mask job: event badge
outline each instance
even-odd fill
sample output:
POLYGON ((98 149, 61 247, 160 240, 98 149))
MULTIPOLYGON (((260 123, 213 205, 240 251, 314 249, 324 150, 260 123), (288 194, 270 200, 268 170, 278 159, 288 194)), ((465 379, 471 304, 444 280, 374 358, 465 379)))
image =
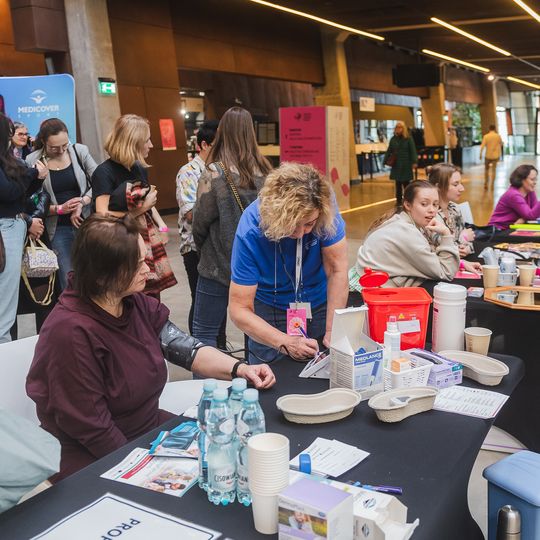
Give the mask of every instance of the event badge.
POLYGON ((302 335, 300 327, 305 331, 307 331, 307 321, 306 312, 305 308, 294 309, 290 308, 287 311, 287 335, 302 335))
POLYGON ((290 309, 292 310, 296 310, 305 309, 306 317, 306 319, 312 319, 311 304, 310 302, 290 302, 290 309))

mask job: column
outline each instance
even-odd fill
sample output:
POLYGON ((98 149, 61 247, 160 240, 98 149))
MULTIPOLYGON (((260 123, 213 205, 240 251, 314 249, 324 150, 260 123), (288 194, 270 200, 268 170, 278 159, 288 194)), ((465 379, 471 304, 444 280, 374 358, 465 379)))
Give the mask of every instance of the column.
POLYGON ((430 94, 429 98, 422 98, 422 115, 424 126, 425 146, 444 146, 446 141, 446 127, 444 119, 445 111, 445 93, 444 86, 442 83, 437 86, 429 87, 430 94))
POLYGON ((482 134, 488 133, 490 125, 495 125, 497 128, 497 116, 496 112, 497 100, 495 81, 490 81, 485 77, 481 77, 482 102, 479 107, 481 119, 481 124, 482 134))
POLYGON ((346 59, 344 48, 344 42, 350 34, 346 32, 333 30, 326 27, 321 27, 321 38, 324 70, 325 74, 325 85, 315 90, 315 104, 322 106, 346 106, 349 111, 349 122, 350 128, 349 132, 350 162, 349 170, 351 179, 358 178, 359 174, 355 150, 354 130, 349 81, 346 59))
POLYGON ((65 0, 65 7, 70 53, 76 86, 76 97, 79 129, 82 143, 88 146, 93 157, 99 163, 106 158, 103 148, 104 141, 114 122, 120 114, 119 100, 117 95, 99 95, 98 90, 98 77, 104 77, 116 80, 116 73, 113 55, 108 13, 106 0, 65 0))

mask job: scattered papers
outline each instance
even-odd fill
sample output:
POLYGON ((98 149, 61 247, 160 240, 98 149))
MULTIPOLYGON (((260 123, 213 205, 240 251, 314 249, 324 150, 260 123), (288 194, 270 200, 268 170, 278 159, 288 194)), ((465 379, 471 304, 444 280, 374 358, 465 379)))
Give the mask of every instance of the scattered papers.
POLYGON ((437 410, 449 412, 486 419, 495 417, 507 400, 509 396, 496 392, 466 387, 458 385, 445 388, 440 390, 436 398, 433 409, 437 410))
POLYGON ((182 457, 198 459, 199 455, 198 445, 196 440, 199 430, 196 422, 184 422, 170 431, 161 431, 156 439, 151 443, 151 447, 149 451, 149 455, 164 457, 182 457))
POLYGON ((187 418, 197 419, 198 409, 198 404, 196 404, 186 410, 182 415, 183 416, 187 418))
POLYGON ((128 540, 146 540, 150 538, 158 538, 162 540, 212 540, 220 537, 221 533, 212 530, 189 522, 108 493, 87 506, 65 518, 30 540, 64 540, 68 538, 80 540, 93 540, 105 538, 114 538, 127 533, 128 540))
POLYGON ((198 477, 198 462, 192 459, 182 458, 171 459, 164 457, 156 457, 149 455, 148 450, 140 448, 136 448, 118 465, 101 475, 102 478, 113 480, 171 495, 181 497, 196 481, 198 477))
MULTIPOLYGON (((319 437, 306 449, 300 453, 310 455, 312 472, 324 476, 339 477, 369 456, 369 453, 352 446, 336 440, 330 440, 319 437)), ((290 466, 299 470, 299 456, 297 456, 290 461, 290 466)))

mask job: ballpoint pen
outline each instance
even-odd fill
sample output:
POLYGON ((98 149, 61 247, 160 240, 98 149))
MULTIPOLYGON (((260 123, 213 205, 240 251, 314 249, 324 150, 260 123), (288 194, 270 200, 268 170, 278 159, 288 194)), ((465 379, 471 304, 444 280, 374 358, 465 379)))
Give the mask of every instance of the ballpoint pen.
POLYGON ((354 486, 369 490, 374 491, 380 492, 393 495, 402 495, 403 491, 402 488, 394 486, 386 486, 382 485, 380 486, 364 484, 358 481, 350 481, 349 484, 354 486))
POLYGON ((298 329, 306 339, 310 339, 307 334, 306 332, 300 324, 297 324, 297 327, 298 329))

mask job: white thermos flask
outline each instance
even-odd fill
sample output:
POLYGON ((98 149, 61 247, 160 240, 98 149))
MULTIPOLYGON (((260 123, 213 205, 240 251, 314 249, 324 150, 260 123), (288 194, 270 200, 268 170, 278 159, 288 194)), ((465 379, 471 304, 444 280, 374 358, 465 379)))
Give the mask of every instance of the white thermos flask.
POLYGON ((444 350, 464 350, 464 337, 467 289, 464 286, 447 283, 439 283, 434 288, 433 315, 432 338, 432 351, 437 352, 444 350))

